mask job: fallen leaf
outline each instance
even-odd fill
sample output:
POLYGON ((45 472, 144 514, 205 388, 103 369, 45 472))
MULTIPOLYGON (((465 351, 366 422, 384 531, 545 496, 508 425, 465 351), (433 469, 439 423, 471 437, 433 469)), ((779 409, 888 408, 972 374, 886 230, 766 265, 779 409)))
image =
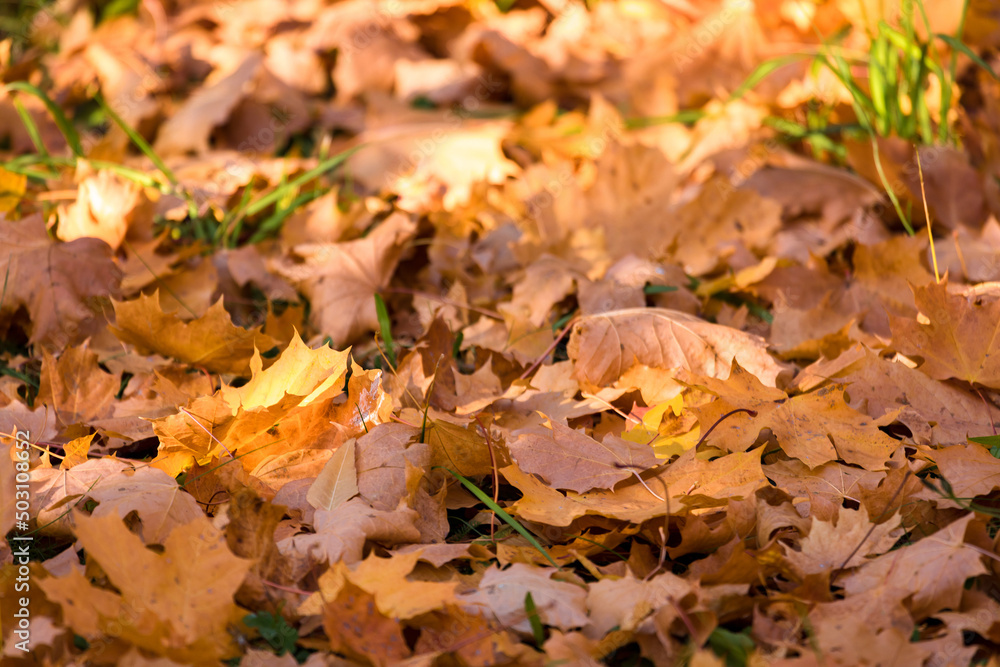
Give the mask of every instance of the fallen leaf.
POLYGON ((294 247, 295 259, 286 259, 274 264, 273 269, 299 286, 312 303, 311 322, 332 339, 334 347, 342 347, 366 331, 377 329, 378 323, 374 295, 387 286, 406 243, 415 231, 415 224, 405 215, 397 214, 384 221, 366 238, 344 243, 324 244, 305 244, 294 247))
POLYGON ((885 552, 891 549, 902 532, 898 513, 881 523, 873 524, 865 511, 842 508, 834 521, 813 520, 808 535, 800 541, 798 551, 785 547, 786 558, 801 576, 816 574, 831 574, 840 569, 850 569, 863 564, 868 556, 885 552))
POLYGON ((958 378, 973 384, 982 384, 996 389, 1000 388, 1000 300, 978 305, 963 297, 949 294, 946 285, 933 283, 923 287, 914 287, 913 292, 918 308, 928 321, 890 317, 894 345, 905 354, 920 357, 925 361, 918 369, 936 379, 958 378))
POLYGON ((114 250, 118 249, 124 240, 132 221, 141 214, 145 199, 139 186, 108 170, 102 170, 80 182, 76 201, 60 210, 58 229, 59 238, 66 241, 89 237, 103 240, 114 250))
POLYGON ((347 582, 335 600, 327 602, 323 608, 323 628, 330 640, 330 648, 335 651, 362 660, 369 661, 378 667, 396 664, 410 654, 399 622, 380 613, 375 606, 373 596, 352 583, 347 582))
POLYGON ((65 350, 57 361, 48 351, 43 352, 43 362, 39 390, 39 400, 54 407, 58 421, 64 427, 80 424, 89 424, 96 420, 112 416, 113 402, 121 387, 120 377, 104 372, 98 365, 98 356, 86 345, 65 350))
POLYGON ((202 516, 172 532, 166 539, 162 555, 148 550, 139 538, 131 534, 116 514, 96 519, 77 513, 75 532, 89 559, 98 562, 118 593, 90 586, 84 591, 73 578, 51 578, 38 582, 49 598, 68 608, 89 609, 88 594, 101 600, 101 605, 116 614, 97 614, 96 627, 106 632, 120 615, 130 609, 136 621, 117 625, 123 639, 158 655, 193 664, 208 664, 235 654, 235 643, 225 628, 243 615, 232 599, 251 563, 233 556, 229 551, 221 534, 202 516))
POLYGON ((950 483, 956 497, 966 499, 988 495, 1000 484, 1000 461, 981 445, 975 444, 962 444, 934 451, 930 454, 945 478, 950 483))
POLYGON ((54 243, 47 237, 44 224, 39 215, 17 222, 0 219, 0 243, 5 249, 0 255, 0 274, 6 287, 0 307, 0 331, 6 334, 17 320, 13 317, 22 306, 30 317, 30 322, 23 326, 31 341, 50 349, 60 349, 80 342, 96 329, 95 324, 104 322, 103 305, 117 293, 120 273, 111 260, 111 249, 101 240, 84 237, 68 243, 54 243))
POLYGON ((247 88, 256 75, 262 60, 261 54, 251 51, 230 72, 215 72, 215 78, 209 81, 207 86, 198 90, 160 126, 153 148, 156 153, 161 155, 182 154, 188 152, 203 153, 208 150, 210 134, 213 128, 225 122, 234 108, 247 92, 247 88))
POLYGON ((773 387, 783 368, 767 354, 765 340, 731 328, 710 323, 687 313, 662 309, 643 308, 621 310, 582 318, 574 327, 568 346, 568 354, 575 364, 577 378, 592 385, 609 386, 636 364, 667 370, 686 369, 699 374, 722 378, 728 377, 733 358, 767 385, 773 387))
POLYGON ((907 606, 915 618, 920 618, 931 610, 957 606, 962 594, 964 581, 985 572, 980 553, 964 542, 964 535, 974 515, 969 513, 935 533, 909 545, 883 555, 867 563, 857 571, 841 579, 849 596, 875 587, 896 588, 913 595, 907 606))
POLYGON ((530 633, 530 625, 525 616, 525 596, 531 593, 542 624, 565 630, 590 625, 585 609, 586 592, 582 587, 569 583, 552 579, 553 570, 529 566, 522 563, 515 563, 502 571, 493 566, 486 571, 478 588, 473 593, 460 597, 460 604, 480 613, 488 610, 506 627, 510 627, 521 632, 530 633))
POLYGON ((234 326, 220 298, 203 317, 189 321, 183 320, 177 312, 165 313, 160 307, 158 290, 151 296, 140 295, 138 299, 114 303, 116 326, 109 328, 122 341, 136 346, 141 350, 159 353, 193 365, 203 366, 212 372, 240 374, 245 373, 255 350, 269 350, 277 345, 277 341, 260 332, 260 327, 249 330, 234 326))
POLYGON ((354 498, 343 503, 332 511, 317 510, 314 520, 315 533, 295 536, 278 542, 278 546, 283 554, 304 556, 317 563, 334 563, 340 561, 350 564, 361 560, 365 540, 370 539, 385 544, 404 544, 418 542, 421 534, 414 524, 419 515, 413 510, 405 507, 391 510, 374 509, 361 498, 354 498))
POLYGON ((357 471, 355 464, 355 439, 352 438, 341 445, 327 462, 319 476, 308 489, 307 499, 310 504, 317 509, 331 511, 354 496, 358 494, 357 471))
POLYGON ((840 459, 868 470, 881 470, 900 443, 877 428, 893 421, 897 414, 888 414, 874 420, 850 408, 845 401, 843 387, 832 385, 811 393, 790 397, 780 390, 764 386, 758 379, 734 362, 732 375, 727 382, 713 378, 705 378, 704 386, 719 399, 695 410, 703 430, 713 429, 707 443, 731 451, 744 451, 754 444, 764 428, 769 428, 786 454, 803 462, 811 468, 840 459), (729 416, 735 410, 742 411, 729 416))
POLYGON ((555 488, 569 489, 581 493, 597 488, 612 488, 619 482, 658 464, 658 460, 649 445, 628 441, 609 434, 600 443, 580 432, 550 420, 547 427, 533 427, 512 432, 514 439, 508 443, 509 452, 523 471, 538 474, 555 488))

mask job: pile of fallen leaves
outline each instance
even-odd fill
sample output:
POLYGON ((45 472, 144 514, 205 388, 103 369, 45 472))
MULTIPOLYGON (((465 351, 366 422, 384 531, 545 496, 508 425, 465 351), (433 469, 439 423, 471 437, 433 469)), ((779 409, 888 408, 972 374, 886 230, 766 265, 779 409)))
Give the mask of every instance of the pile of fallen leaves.
MULTIPOLYGON (((818 94, 848 118, 850 99, 837 81, 802 62, 785 66, 740 100, 725 100, 762 61, 818 45, 819 35, 869 20, 860 3, 519 0, 512 5, 484 0, 198 0, 91 3, 70 0, 43 6, 0 44, 3 84, 0 104, 0 387, 2 571, 0 601, 4 665, 595 665, 941 665, 996 664, 1000 639, 1000 487, 1000 84, 959 54, 960 89, 956 123, 963 147, 846 142, 846 167, 813 161, 764 121, 800 114, 818 94), (884 194, 888 181, 920 226, 926 199, 934 236, 906 236, 884 194), (658 122, 696 108, 691 122, 658 122)), ((966 20, 966 43, 984 57, 1000 44, 995 11, 984 5, 966 20)), ((955 32, 961 3, 926 2, 936 32, 955 32)))

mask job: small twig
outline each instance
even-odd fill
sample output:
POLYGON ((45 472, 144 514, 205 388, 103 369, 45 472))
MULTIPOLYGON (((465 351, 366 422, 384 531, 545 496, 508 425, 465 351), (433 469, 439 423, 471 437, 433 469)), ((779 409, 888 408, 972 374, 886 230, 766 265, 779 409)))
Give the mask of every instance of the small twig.
POLYGON ((977 387, 973 386, 974 390, 981 399, 986 409, 987 417, 990 423, 993 434, 995 437, 997 434, 997 430, 990 411, 989 404, 981 392, 977 387))
MULTIPOLYGON (((499 475, 490 434, 488 427, 483 425, 479 420, 481 415, 477 415, 476 418, 477 423, 484 433, 484 437, 487 445, 491 461, 493 484, 493 500, 495 504, 499 505, 499 475)), ((496 519, 490 523, 490 538, 493 542, 496 519)))
POLYGON ((408 426, 412 428, 420 428, 415 425, 403 420, 395 415, 390 415, 390 419, 397 422, 408 426))
POLYGON ((301 595, 310 596, 314 593, 308 591, 281 585, 262 578, 261 581, 264 585, 280 590, 301 595))
POLYGON ((964 279, 969 280, 968 268, 959 241, 958 230, 954 230, 952 234, 957 256, 962 270, 964 279))
POLYGON ((644 423, 639 419, 631 414, 626 414, 608 401, 596 395, 586 392, 581 392, 581 395, 585 398, 595 400, 608 406, 613 411, 627 421, 630 420, 634 422, 638 425, 644 423))
POLYGON ((666 558, 666 543, 667 539, 663 526, 659 526, 657 529, 661 539, 660 552, 657 567, 652 570, 644 577, 643 581, 648 581, 649 579, 663 568, 666 558))
POLYGON ((679 617, 685 625, 691 636, 693 638, 697 636, 697 634, 693 624, 686 613, 673 596, 668 596, 668 600, 677 612, 679 617))
POLYGON ((1000 562, 1000 556, 986 550, 976 545, 967 542, 962 545, 967 547, 999 562, 1000 562))
POLYGON ((724 414, 704 433, 696 444, 695 448, 699 447, 713 430, 724 420, 733 415, 742 412, 747 413, 750 417, 755 418, 758 414, 756 410, 742 408, 738 408, 724 414))
MULTIPOLYGON (((865 535, 843 562, 832 574, 829 585, 832 588, 839 574, 857 553, 872 534, 879 524, 874 522, 865 535)), ((904 487, 912 472, 908 468, 903 479, 891 498, 888 502, 885 509, 878 519, 882 518, 887 514, 904 487)))
POLYGON ((639 473, 635 470, 636 466, 619 462, 614 464, 615 468, 629 470, 646 489, 649 493, 659 500, 667 502, 666 498, 662 497, 656 493, 648 486, 639 473))
POLYGON ((235 459, 235 457, 229 449, 209 430, 198 421, 193 414, 189 412, 186 408, 180 406, 179 410, 191 418, 193 422, 208 434, 212 440, 219 444, 222 448, 231 458, 235 459))
POLYGON ((520 375, 518 379, 525 379, 533 372, 558 345, 560 342, 576 323, 580 318, 577 316, 570 320, 552 343, 539 358, 520 375))

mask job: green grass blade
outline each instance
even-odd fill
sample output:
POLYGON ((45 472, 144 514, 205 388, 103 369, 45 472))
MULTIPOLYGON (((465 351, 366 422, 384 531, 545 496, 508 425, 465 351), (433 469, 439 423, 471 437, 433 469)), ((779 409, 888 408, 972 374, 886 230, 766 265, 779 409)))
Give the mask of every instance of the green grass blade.
POLYGON ((708 113, 702 110, 685 110, 672 115, 660 116, 636 117, 623 120, 625 128, 630 130, 639 129, 660 125, 677 123, 682 124, 691 124, 708 116, 708 113))
MULTIPOLYGON (((285 220, 303 205, 327 193, 322 190, 318 189, 300 194, 287 206, 276 211, 259 225, 257 229, 248 241, 251 245, 265 240, 278 232, 285 220)), ((240 217, 240 226, 247 215, 245 210, 244 215, 240 217)))
POLYGON ((781 67, 795 62, 813 57, 809 54, 799 53, 776 57, 766 61, 757 67, 737 89, 733 91, 728 100, 730 102, 738 99, 754 88, 769 75, 781 67))
POLYGON ((377 314, 381 335, 386 344, 386 356, 390 364, 394 369, 396 366, 395 347, 391 331, 391 321, 389 317, 385 303, 381 296, 377 292, 374 296, 377 314))
POLYGON ((16 110, 29 135, 37 153, 43 157, 48 157, 48 153, 42 141, 39 129, 30 114, 20 101, 15 99, 14 104, 16 110))
POLYGON ((998 76, 989 65, 966 45, 958 39, 952 36, 943 34, 936 34, 935 37, 945 43, 954 50, 960 52, 971 60, 994 78, 1000 80, 998 76))
POLYGON ((235 249, 241 231, 246 209, 252 196, 256 176, 252 175, 250 180, 245 188, 239 204, 233 209, 226 213, 221 224, 221 246, 235 249))
POLYGON ((175 174, 163 161, 159 156, 139 133, 125 122, 106 102, 100 94, 94 97, 102 109, 126 134, 133 143, 138 147, 141 152, 149 158, 160 172, 163 173, 172 185, 177 186, 179 182, 175 174))
POLYGON ((319 164, 319 165, 250 204, 245 211, 249 217, 260 212, 285 197, 289 188, 296 188, 341 165, 362 146, 357 146, 344 151, 333 157, 319 164))
POLYGON ((536 606, 530 591, 526 593, 524 603, 525 611, 531 628, 534 641, 537 648, 541 648, 545 641, 545 632, 536 606))
POLYGON ((138 184, 148 187, 152 187, 161 191, 165 190, 163 184, 157 179, 144 172, 115 163, 95 160, 89 163, 97 169, 106 169, 118 174, 138 184))
MULTIPOLYGON (((947 112, 951 107, 952 88, 950 84, 955 83, 957 72, 957 60, 958 52, 953 46, 949 66, 949 76, 947 80, 942 79, 943 84, 947 83, 948 85, 941 85, 941 101, 942 117, 947 118, 947 112)), ((955 38, 960 44, 969 7, 969 0, 963 0, 963 3, 959 23, 956 29, 955 38)), ((946 123, 942 123, 940 134, 942 142, 945 142, 946 123)), ((928 34, 932 33, 928 26, 928 34)), ((921 4, 921 11, 926 15, 923 11, 923 7, 921 4)))
POLYGON ((22 81, 6 84, 5 90, 12 90, 33 95, 43 102, 66 140, 72 152, 78 157, 84 157, 84 151, 78 134, 59 106, 54 103, 44 92, 32 84, 22 81))
POLYGON ((880 35, 903 53, 905 60, 910 61, 919 60, 922 56, 920 44, 910 34, 905 34, 883 22, 880 28, 880 35))
POLYGON ((502 520, 520 534, 555 567, 559 569, 559 565, 530 532, 520 523, 496 504, 491 498, 469 480, 460 474, 448 468, 441 466, 434 466, 434 469, 442 469, 449 473, 465 486, 474 496, 482 502, 502 520))
POLYGON ((0 164, 1 166, 9 171, 27 176, 34 179, 45 181, 60 177, 60 174, 53 172, 42 171, 34 169, 29 166, 28 167, 14 166, 9 166, 9 163, 0 164))
POLYGON ((871 56, 868 69, 869 75, 869 90, 873 106, 879 134, 883 136, 887 134, 889 120, 887 100, 887 72, 889 44, 882 32, 872 43, 871 56))
POLYGON ((880 153, 876 136, 872 135, 870 138, 872 143, 873 153, 875 166, 881 181, 903 225, 909 236, 915 236, 915 232, 912 226, 892 188, 881 164, 880 153))
MULTIPOLYGON (((34 154, 20 156, 4 163, 3 167, 13 172, 43 179, 55 178, 59 174, 34 171, 32 167, 39 164, 52 168, 56 166, 69 167, 75 166, 77 158, 68 158, 49 155, 45 156, 34 154)), ((145 187, 155 188, 163 192, 167 190, 162 182, 144 172, 115 163, 97 160, 88 161, 94 168, 108 170, 145 187)))
POLYGON ((969 441, 986 446, 991 448, 996 447, 1000 447, 1000 435, 992 435, 990 436, 986 436, 968 437, 969 441))

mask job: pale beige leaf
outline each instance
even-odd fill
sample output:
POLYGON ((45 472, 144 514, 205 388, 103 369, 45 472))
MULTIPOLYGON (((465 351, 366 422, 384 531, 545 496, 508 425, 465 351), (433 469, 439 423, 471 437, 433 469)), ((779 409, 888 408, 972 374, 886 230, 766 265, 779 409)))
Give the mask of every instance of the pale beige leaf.
POLYGON ((355 439, 353 437, 339 447, 334 454, 327 462, 320 474, 310 487, 307 493, 307 501, 317 509, 331 511, 354 496, 358 494, 357 473, 355 462, 355 439))
POLYGON ((464 598, 467 604, 475 605, 479 610, 494 614, 504 625, 523 632, 530 632, 530 624, 524 616, 525 597, 530 592, 543 624, 566 630, 575 627, 585 626, 589 623, 585 609, 587 593, 583 587, 550 578, 555 570, 535 567, 522 563, 515 563, 503 571, 493 567, 487 570, 477 590, 464 598))

